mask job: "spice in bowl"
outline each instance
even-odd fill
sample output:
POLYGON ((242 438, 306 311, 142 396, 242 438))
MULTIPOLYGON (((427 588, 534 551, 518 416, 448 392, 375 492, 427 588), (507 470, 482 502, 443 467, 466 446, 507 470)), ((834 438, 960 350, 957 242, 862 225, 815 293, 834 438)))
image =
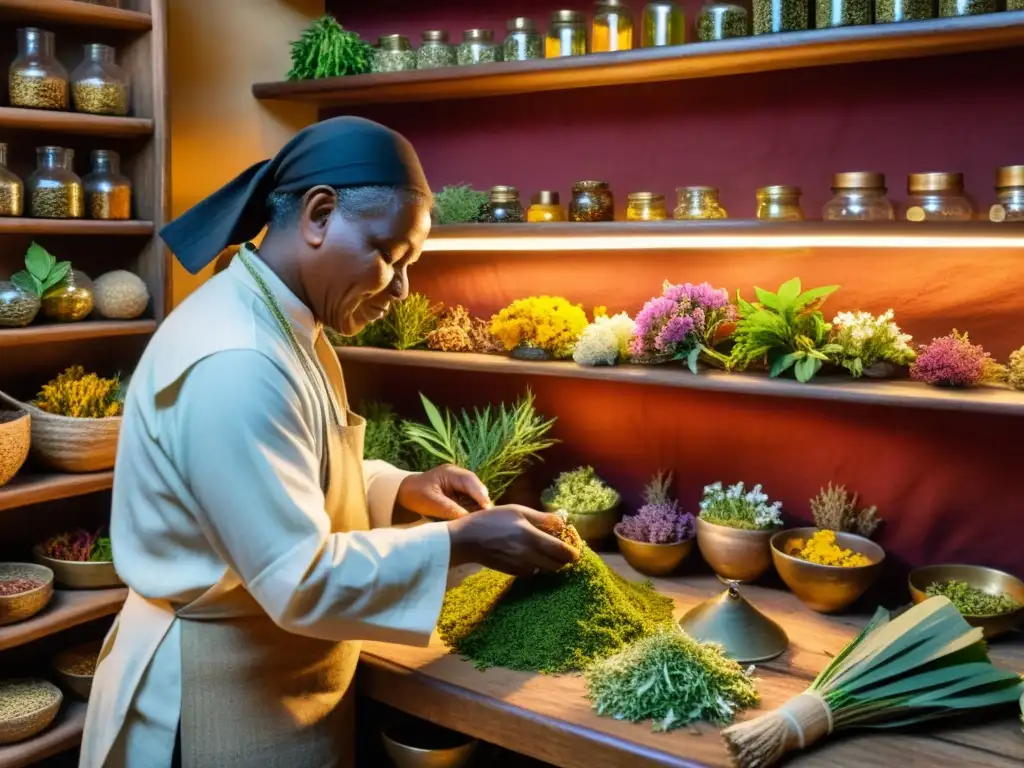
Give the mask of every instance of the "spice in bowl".
POLYGON ((13 578, 15 579, 0 580, 0 596, 7 597, 16 595, 31 591, 44 585, 43 581, 35 579, 23 578, 13 578))
POLYGON ((84 529, 79 529, 73 532, 67 532, 56 535, 45 541, 42 546, 42 554, 51 559, 78 562, 112 562, 113 558, 110 540, 108 536, 101 536, 102 528, 93 534, 84 529))
POLYGON ((98 658, 102 647, 100 642, 90 642, 63 651, 54 659, 53 666, 57 671, 67 675, 82 677, 90 677, 94 675, 98 662, 98 658))
POLYGON ((8 722, 36 714, 59 703, 62 697, 58 688, 43 680, 22 679, 0 681, 0 722, 8 722))
POLYGON ((1006 614, 1021 608, 1022 604, 1010 596, 1004 593, 990 593, 959 580, 934 581, 925 588, 925 593, 928 597, 943 596, 949 599, 962 615, 979 616, 992 616, 1006 614))
POLYGON ((836 534, 833 530, 824 529, 816 532, 805 542, 802 538, 795 538, 787 542, 786 554, 814 563, 822 565, 844 567, 859 567, 871 565, 872 561, 866 556, 853 550, 840 547, 836 542, 836 534))

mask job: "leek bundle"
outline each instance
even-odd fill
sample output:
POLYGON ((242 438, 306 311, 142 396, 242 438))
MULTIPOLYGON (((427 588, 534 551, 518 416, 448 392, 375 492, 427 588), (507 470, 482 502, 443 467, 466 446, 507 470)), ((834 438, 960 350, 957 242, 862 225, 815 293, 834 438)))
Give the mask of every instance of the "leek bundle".
POLYGON ((934 597, 920 603, 893 620, 881 607, 867 627, 833 659, 807 690, 770 714, 726 728, 722 734, 739 768, 760 768, 775 764, 787 752, 807 747, 834 731, 854 727, 883 728, 900 727, 973 709, 1011 703, 1024 693, 1020 676, 991 666, 981 628, 972 628, 946 597, 934 597))

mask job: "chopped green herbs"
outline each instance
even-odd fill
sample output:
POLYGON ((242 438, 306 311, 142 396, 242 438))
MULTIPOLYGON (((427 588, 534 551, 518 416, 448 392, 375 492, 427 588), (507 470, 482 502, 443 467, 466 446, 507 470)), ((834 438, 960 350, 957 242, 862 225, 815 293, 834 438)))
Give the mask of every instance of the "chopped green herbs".
POLYGON ((929 583, 925 590, 925 594, 930 597, 941 596, 948 598, 962 615, 981 616, 987 616, 1004 614, 1019 609, 1022 605, 1007 594, 993 594, 974 587, 965 582, 956 580, 929 583))

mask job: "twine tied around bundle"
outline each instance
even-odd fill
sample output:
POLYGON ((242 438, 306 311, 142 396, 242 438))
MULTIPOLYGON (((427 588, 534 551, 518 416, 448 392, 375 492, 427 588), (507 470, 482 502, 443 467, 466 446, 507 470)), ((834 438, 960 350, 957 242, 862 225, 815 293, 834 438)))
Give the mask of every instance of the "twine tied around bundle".
POLYGON ((834 725, 831 709, 823 697, 816 691, 807 691, 786 702, 782 707, 752 720, 733 725, 721 732, 735 763, 741 768, 766 768, 776 763, 788 752, 805 748, 832 732, 834 725))

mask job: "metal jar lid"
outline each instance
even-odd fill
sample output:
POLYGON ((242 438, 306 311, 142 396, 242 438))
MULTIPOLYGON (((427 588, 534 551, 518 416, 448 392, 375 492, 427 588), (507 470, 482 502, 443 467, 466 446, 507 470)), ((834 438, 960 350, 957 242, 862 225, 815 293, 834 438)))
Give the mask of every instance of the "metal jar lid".
POLYGON ((604 181, 590 180, 586 180, 582 181, 579 181, 573 184, 573 191, 576 192, 602 190, 608 189, 609 183, 604 181))
POLYGON ((628 194, 627 199, 629 203, 645 203, 649 204, 655 202, 664 201, 664 195, 662 194, 651 192, 637 192, 628 194))
POLYGON ((463 42, 493 42, 494 38, 493 30, 487 29, 468 29, 463 32, 463 42))
POLYGON ((532 195, 532 204, 537 205, 560 205, 560 197, 558 191, 542 190, 532 195))
POLYGON ((512 202, 518 200, 518 189, 512 186, 499 186, 492 187, 489 193, 489 200, 494 203, 505 202, 512 202))
POLYGON ((908 193, 913 194, 925 192, 962 192, 964 183, 963 173, 934 172, 914 173, 908 175, 907 187, 908 193))
POLYGON ((758 196, 775 197, 784 197, 799 196, 803 193, 800 187, 788 185, 773 185, 757 189, 756 193, 758 196))
POLYGON ((832 174, 831 186, 833 190, 852 189, 872 189, 885 191, 885 181, 884 174, 876 172, 845 172, 832 174))
POLYGON ((1016 165, 1012 166, 1005 166, 997 168, 996 175, 996 188, 1003 188, 1024 186, 1024 165, 1016 165))
POLYGON ((396 34, 379 37, 377 45, 381 50, 388 51, 404 51, 411 50, 411 46, 410 42, 406 37, 396 34))
POLYGON ((447 43, 449 39, 447 31, 441 30, 426 30, 421 33, 421 41, 424 42, 447 43))
POLYGON ((527 17, 515 17, 507 21, 507 32, 521 31, 534 32, 536 29, 533 20, 527 17))
POLYGON ((558 25, 583 25, 585 22, 585 17, 581 12, 573 10, 557 10, 551 14, 551 23, 558 25))
POLYGON ((676 187, 677 195, 700 194, 710 194, 717 195, 719 192, 719 188, 715 186, 692 186, 676 187))

